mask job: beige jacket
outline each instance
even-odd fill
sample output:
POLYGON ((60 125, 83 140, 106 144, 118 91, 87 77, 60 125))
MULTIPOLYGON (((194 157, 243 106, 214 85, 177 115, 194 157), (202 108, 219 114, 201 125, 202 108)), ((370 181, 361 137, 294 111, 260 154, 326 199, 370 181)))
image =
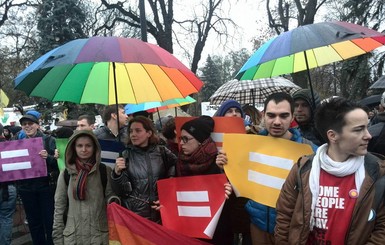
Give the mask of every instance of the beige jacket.
POLYGON ((66 153, 66 167, 70 176, 69 185, 65 185, 64 172, 61 172, 59 176, 55 196, 55 206, 53 232, 53 236, 54 244, 60 245, 77 244, 108 244, 108 226, 106 208, 108 199, 114 195, 110 185, 111 179, 111 168, 106 165, 107 183, 105 193, 104 193, 100 175, 99 166, 101 159, 100 155, 101 151, 100 146, 96 138, 92 132, 84 131, 78 131, 70 140, 67 146, 66 153), (90 135, 96 143, 96 163, 88 174, 86 185, 86 199, 81 201, 73 199, 73 188, 77 174, 77 171, 74 163, 69 163, 67 159, 73 154, 72 150, 72 146, 77 138, 85 134, 90 135), (63 217, 67 204, 67 199, 69 202, 69 206, 66 225, 64 225, 63 217))

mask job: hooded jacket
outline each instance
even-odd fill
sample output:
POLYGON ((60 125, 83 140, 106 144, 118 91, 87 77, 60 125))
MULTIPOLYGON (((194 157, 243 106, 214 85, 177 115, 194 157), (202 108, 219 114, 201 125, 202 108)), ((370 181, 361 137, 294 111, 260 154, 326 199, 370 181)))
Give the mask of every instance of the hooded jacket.
MULTIPOLYGON (((276 244, 290 244, 305 245, 308 239, 310 232, 311 202, 312 196, 309 186, 309 182, 310 170, 312 166, 312 160, 307 158, 294 165, 289 174, 283 186, 276 206, 277 214, 275 233, 276 244)), ((345 239, 345 244, 351 245, 376 244, 383 244, 385 240, 385 210, 383 201, 381 201, 379 207, 373 207, 376 189, 375 186, 376 181, 385 178, 385 162, 381 161, 377 158, 370 154, 366 154, 364 163, 365 169, 365 177, 361 187, 359 196, 354 207, 352 218, 345 239), (372 209, 376 212, 375 218, 369 220, 369 215, 372 209)), ((381 198, 385 199, 382 192, 381 198)))
POLYGON ((105 193, 101 180, 99 166, 101 164, 101 149, 97 139, 91 131, 82 130, 75 133, 70 139, 67 145, 65 153, 65 165, 70 177, 68 187, 65 182, 64 175, 64 171, 60 172, 55 195, 55 206, 53 232, 53 236, 54 244, 109 244, 107 214, 106 210, 108 201, 114 194, 111 187, 111 181, 109 177, 111 174, 111 168, 106 165, 107 183, 105 193), (96 157, 96 162, 90 171, 87 177, 85 200, 75 200, 73 196, 73 190, 78 172, 75 163, 69 161, 75 153, 75 141, 82 136, 89 136, 96 145, 95 151, 96 157), (68 211, 66 225, 63 221, 63 217, 67 204, 68 199, 68 211))
POLYGON ((300 89, 293 93, 292 97, 293 97, 294 101, 298 99, 302 99, 306 101, 310 108, 311 117, 308 122, 304 124, 299 124, 298 122, 298 127, 303 137, 311 141, 318 146, 323 145, 324 141, 317 131, 314 126, 314 116, 316 108, 320 103, 320 99, 318 93, 317 94, 314 90, 314 103, 313 100, 312 95, 310 90, 308 89, 300 89))

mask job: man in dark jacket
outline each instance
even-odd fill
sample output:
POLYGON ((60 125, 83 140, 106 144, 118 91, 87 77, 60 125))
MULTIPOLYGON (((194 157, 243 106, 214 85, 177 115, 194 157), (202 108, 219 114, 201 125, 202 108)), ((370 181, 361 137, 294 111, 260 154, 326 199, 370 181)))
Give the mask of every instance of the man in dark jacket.
POLYGON ((295 105, 294 116, 297 123, 302 136, 307 139, 311 141, 318 146, 322 145, 324 142, 316 130, 314 126, 314 113, 316 108, 320 103, 320 99, 318 94, 313 90, 314 96, 314 102, 313 97, 309 89, 300 89, 293 93, 292 97, 293 97, 295 105))
MULTIPOLYGON (((373 125, 368 128, 369 133, 372 135, 372 139, 369 141, 368 150, 368 151, 384 155, 385 157, 385 112, 379 112, 376 116, 377 123, 373 125)), ((385 107, 385 93, 384 91, 381 98, 381 102, 380 102, 383 107, 385 107)))
MULTIPOLYGON (((258 135, 266 135, 264 136, 290 140, 298 143, 309 144, 315 153, 317 146, 310 141, 301 136, 300 132, 295 128, 290 128, 290 125, 294 118, 293 114, 294 110, 294 100, 289 94, 282 92, 269 95, 264 102, 264 110, 265 130, 260 131, 258 135)), ((274 241, 274 228, 276 224, 275 220, 276 212, 274 208, 256 202, 250 199, 245 206, 246 209, 250 217, 250 230, 251 232, 252 244, 265 245, 277 244, 274 241)), ((216 161, 217 165, 222 166, 227 163, 227 157, 224 151, 222 149, 218 155, 216 161)))
MULTIPOLYGON (((56 180, 59 173, 56 157, 54 157, 56 145, 54 137, 43 134, 41 130, 39 130, 39 119, 34 115, 24 115, 19 121, 25 135, 20 139, 25 140, 29 138, 43 137, 43 148, 38 154, 45 160, 47 167, 47 176, 29 179, 19 180, 18 183, 18 190, 24 206, 33 243, 37 245, 44 244, 53 244, 52 233, 54 206, 54 197, 56 185, 56 180)), ((19 140, 22 134, 16 134, 14 139, 19 140)))
POLYGON ((128 135, 126 126, 128 117, 125 113, 123 105, 118 105, 118 107, 115 105, 111 105, 106 107, 103 113, 103 120, 104 126, 94 130, 95 135, 98 139, 107 140, 119 141, 123 141, 127 140, 128 135))

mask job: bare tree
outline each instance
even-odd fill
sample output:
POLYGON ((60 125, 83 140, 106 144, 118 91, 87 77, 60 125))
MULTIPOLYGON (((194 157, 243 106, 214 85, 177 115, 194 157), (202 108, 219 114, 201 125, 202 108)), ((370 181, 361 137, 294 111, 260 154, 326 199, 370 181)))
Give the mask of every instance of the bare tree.
MULTIPOLYGON (((194 41, 193 48, 194 52, 191 58, 191 69, 194 73, 197 71, 199 62, 208 37, 209 33, 213 31, 220 37, 225 37, 227 33, 228 24, 234 24, 230 19, 221 17, 221 5, 224 0, 210 0, 197 4, 201 9, 188 9, 189 13, 192 12, 193 17, 183 19, 175 20, 174 13, 174 8, 176 5, 173 0, 166 1, 164 0, 148 0, 146 1, 150 8, 146 15, 146 29, 149 34, 154 37, 158 45, 171 53, 174 51, 174 41, 183 49, 184 47, 187 54, 191 54, 191 49, 185 47, 185 40, 190 40, 194 41), (184 34, 175 32, 173 28, 174 23, 178 24, 184 30, 184 34), (189 37, 185 39, 185 35, 189 37)), ((111 26, 122 23, 135 28, 140 28, 140 14, 138 4, 136 5, 125 2, 119 2, 111 3, 107 0, 101 0, 102 4, 109 10, 118 11, 120 15, 111 21, 111 26)))
POLYGON ((182 49, 184 48, 186 55, 190 55, 191 67, 191 71, 196 72, 198 68, 198 64, 201 59, 201 56, 207 41, 209 34, 211 33, 217 37, 218 44, 225 44, 230 37, 231 39, 228 29, 232 27, 236 28, 236 24, 229 18, 221 17, 225 15, 224 14, 221 7, 224 1, 222 0, 207 0, 207 5, 199 4, 199 7, 194 7, 192 19, 178 20, 174 20, 189 36, 187 40, 194 40, 194 44, 192 56, 187 44, 187 46, 182 45, 179 39, 177 37, 176 39, 182 49))
POLYGON ((29 1, 24 1, 20 2, 15 0, 4 0, 0 2, 0 17, 1 15, 0 22, 0 27, 4 25, 5 21, 8 19, 10 10, 15 7, 25 6, 28 2, 29 1))
POLYGON ((287 0, 289 1, 278 0, 277 5, 272 6, 271 2, 270 0, 266 0, 266 6, 269 22, 269 26, 275 30, 277 34, 289 30, 292 22, 295 22, 296 26, 301 26, 314 23, 314 19, 317 12, 328 0, 321 0, 323 1, 315 0, 287 0))

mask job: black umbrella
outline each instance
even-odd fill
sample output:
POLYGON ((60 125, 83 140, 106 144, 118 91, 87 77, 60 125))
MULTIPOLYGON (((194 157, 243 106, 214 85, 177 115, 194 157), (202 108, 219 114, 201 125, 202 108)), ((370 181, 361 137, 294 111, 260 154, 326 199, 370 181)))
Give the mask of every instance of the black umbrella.
POLYGON ((360 104, 366 106, 370 107, 371 106, 375 106, 379 104, 381 99, 382 94, 377 94, 379 95, 372 95, 365 98, 359 101, 360 104))
POLYGON ((370 89, 385 89, 385 76, 383 76, 381 77, 368 88, 370 89))

